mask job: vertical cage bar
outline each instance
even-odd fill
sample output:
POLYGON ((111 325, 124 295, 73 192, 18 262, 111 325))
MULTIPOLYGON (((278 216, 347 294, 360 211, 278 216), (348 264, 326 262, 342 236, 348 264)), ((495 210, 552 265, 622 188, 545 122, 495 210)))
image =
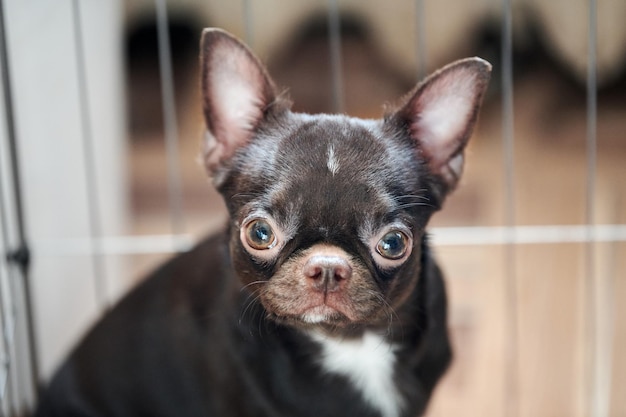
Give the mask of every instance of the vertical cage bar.
MULTIPOLYGON (((0 369, 0 406, 10 409, 9 396, 10 375, 13 370, 12 366, 15 362, 13 354, 13 332, 14 312, 12 300, 9 296, 10 290, 10 282, 17 278, 11 269, 11 265, 2 263, 0 271, 0 321, 2 328, 2 335, 1 333, 3 354, 1 358, 0 369), (5 278, 7 285, 5 289, 5 278), (2 267, 6 265, 6 269, 2 267)), ((4 198, 6 195, 4 188, 4 171, 0 165, 0 239, 2 239, 0 247, 4 251, 1 255, 5 256, 11 245, 8 228, 10 220, 6 217, 9 210, 4 203, 4 198)), ((4 162, 1 158, 0 162, 4 162)))
POLYGON ((167 158, 168 195, 169 199, 171 228, 174 235, 178 235, 184 232, 183 203, 182 187, 180 175, 180 160, 178 126, 176 110, 173 68, 169 32, 168 14, 166 0, 156 0, 156 11, 159 57, 159 62, 162 97, 162 107, 167 158))
MULTIPOLYGON (((597 99, 596 90, 596 41, 595 37, 596 27, 596 5, 594 0, 588 0, 587 72, 586 89, 586 172, 585 219, 587 226, 593 226, 595 219, 595 207, 594 200, 595 194, 596 146, 597 99)), ((585 379, 589 383, 588 388, 585 392, 588 402, 590 416, 598 417, 602 415, 598 408, 600 396, 599 390, 598 353, 598 334, 597 311, 598 305, 596 301, 597 289, 595 279, 595 254, 594 231, 589 227, 585 251, 585 282, 584 286, 586 310, 586 351, 585 379)))
MULTIPOLYGON (((9 62, 9 55, 7 43, 7 28, 4 1, 0 0, 0 61, 2 76, 3 101, 5 113, 6 130, 9 152, 8 158, 10 162, 11 192, 5 194, 0 190, 2 196, 11 196, 13 201, 14 215, 13 223, 17 231, 17 247, 13 250, 9 246, 8 236, 3 236, 6 247, 10 252, 6 254, 9 261, 7 289, 8 291, 20 281, 24 292, 24 308, 23 312, 27 341, 27 353, 30 366, 30 380, 32 392, 36 397, 39 374, 39 363, 37 353, 37 340, 33 315, 32 290, 29 272, 30 260, 30 252, 26 232, 22 194, 17 138, 15 124, 14 105, 9 62)), ((3 325, 6 325, 4 332, 10 332, 13 324, 5 317, 3 325)), ((7 333, 5 343, 9 343, 6 355, 14 349, 10 342, 11 334, 7 333)), ((14 307, 5 310, 5 315, 8 311, 15 315, 14 307)), ((2 221, 5 221, 6 207, 3 207, 2 221)), ((7 231, 8 224, 3 223, 3 234, 7 231)))
POLYGON ((95 282, 95 296, 99 307, 105 307, 107 303, 106 266, 101 242, 102 232, 102 218, 98 200, 99 192, 90 108, 84 39, 84 34, 82 29, 81 18, 80 0, 73 0, 72 5, 77 72, 78 98, 81 121, 83 152, 84 170, 86 178, 86 189, 90 234, 90 241, 95 282))
POLYGON ((607 323, 602 320, 608 318, 605 309, 609 308, 610 303, 601 302, 602 291, 598 276, 596 276, 596 258, 595 253, 596 245, 594 229, 595 219, 595 202, 597 159, 597 0, 588 0, 588 27, 586 101, 586 220, 588 232, 586 247, 586 261, 585 290, 587 310, 587 331, 589 336, 587 346, 587 379, 590 384, 588 393, 589 397, 589 415, 593 417, 604 417, 609 415, 610 380, 610 359, 604 356, 610 352, 610 343, 605 331, 607 323))
POLYGON ((415 14, 416 38, 417 36, 416 45, 416 56, 418 73, 418 77, 420 80, 426 77, 428 69, 427 62, 427 51, 425 17, 425 13, 424 0, 415 0, 415 14))
MULTIPOLYGON (((511 0, 503 0, 502 55, 502 121, 504 164, 503 169, 505 176, 505 188, 504 192, 505 200, 505 225, 512 228, 515 224, 516 213, 515 210, 515 195, 514 191, 515 181, 514 133, 513 73, 512 52, 512 13, 511 0)), ((511 243, 515 239, 510 239, 511 243)))
MULTIPOLYGON (((597 28, 596 13, 596 0, 588 0, 588 34, 587 69, 586 92, 586 153, 587 157, 586 190, 586 223, 590 226, 594 224, 595 208, 595 193, 597 149, 597 88, 596 65, 596 50, 597 46, 596 35, 597 28)), ((593 228, 588 228, 589 232, 589 240, 593 241, 593 228)))
POLYGON ((504 191, 505 203, 505 224, 507 231, 507 242, 505 246, 505 296, 507 308, 505 334, 507 338, 506 349, 506 355, 507 361, 505 381, 506 393, 506 403, 505 415, 513 417, 519 415, 519 386, 518 316, 516 266, 516 250, 514 230, 516 216, 515 209, 515 174, 514 141, 513 67, 512 58, 513 54, 512 35, 512 0, 503 0, 502 5, 502 80, 502 123, 503 145, 503 170, 505 178, 505 187, 504 191))
POLYGON ((245 41, 248 46, 252 49, 254 49, 253 24, 253 16, 252 11, 251 0, 243 0, 243 5, 244 31, 245 41))
POLYGON ((332 84, 333 111, 336 113, 342 113, 344 109, 343 84, 341 54, 341 32, 338 0, 329 0, 328 5, 328 30, 331 66, 332 84))

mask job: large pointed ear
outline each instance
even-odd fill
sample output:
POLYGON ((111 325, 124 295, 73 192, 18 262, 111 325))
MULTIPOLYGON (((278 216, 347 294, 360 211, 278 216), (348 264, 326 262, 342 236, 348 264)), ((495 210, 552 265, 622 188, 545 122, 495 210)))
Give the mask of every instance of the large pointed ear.
POLYGON ((274 101, 276 97, 274 85, 263 65, 243 43, 223 30, 210 28, 203 31, 201 42, 201 81, 203 108, 207 131, 203 153, 204 164, 210 173, 220 166, 234 154, 237 149, 248 144, 265 115, 265 111, 274 101))
POLYGON ((471 135, 490 76, 491 64, 479 58, 469 58, 457 61, 444 67, 427 78, 409 95, 405 103, 394 115, 393 119, 409 131, 409 135, 428 167, 428 171, 436 176, 443 187, 439 192, 442 196, 453 189, 457 184, 463 169, 463 151, 471 135))

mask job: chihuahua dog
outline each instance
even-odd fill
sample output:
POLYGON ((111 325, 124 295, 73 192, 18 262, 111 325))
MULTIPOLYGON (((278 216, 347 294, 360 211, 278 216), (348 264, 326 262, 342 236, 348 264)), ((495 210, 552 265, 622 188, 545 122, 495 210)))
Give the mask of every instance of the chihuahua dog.
POLYGON ((474 127, 492 67, 480 58, 463 59, 440 69, 421 83, 381 120, 365 120, 339 115, 313 115, 290 112, 290 102, 277 89, 263 65, 244 44, 220 29, 205 29, 201 42, 201 82, 207 131, 201 160, 224 198, 230 215, 228 229, 171 260, 131 292, 94 327, 58 371, 41 397, 36 416, 127 417, 281 416, 286 417, 352 416, 413 417, 423 413, 434 388, 451 360, 446 320, 446 297, 441 272, 433 259, 426 234, 427 223, 459 181, 463 166, 463 151, 474 127))

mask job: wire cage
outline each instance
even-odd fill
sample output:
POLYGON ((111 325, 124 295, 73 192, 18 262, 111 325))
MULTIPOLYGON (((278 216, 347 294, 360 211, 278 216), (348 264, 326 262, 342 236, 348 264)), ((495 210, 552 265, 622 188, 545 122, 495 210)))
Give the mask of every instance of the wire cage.
POLYGON ((620 303, 626 295, 626 218, 623 206, 626 115, 626 50, 621 48, 613 65, 607 64, 605 23, 626 10, 618 0, 600 5, 594 0, 569 7, 567 2, 487 0, 467 6, 450 6, 454 2, 317 0, 288 2, 278 11, 275 0, 209 1, 44 1, 0 0, 0 69, 2 73, 0 115, 0 305, 0 409, 3 416, 29 415, 39 389, 81 334, 147 272, 166 257, 188 250, 203 234, 216 230, 225 218, 223 207, 193 158, 202 129, 198 98, 195 49, 202 26, 218 25, 240 36, 268 62, 272 73, 304 102, 299 110, 349 113, 366 117, 377 116, 371 100, 391 101, 417 80, 458 54, 479 54, 494 62, 494 77, 470 150, 463 183, 434 222, 430 236, 446 273, 451 302, 450 326, 456 357, 426 415, 535 416, 626 416, 626 401, 620 394, 626 386, 626 322, 620 303), (584 42, 575 43, 578 61, 568 61, 546 40, 553 29, 535 8, 554 7, 562 25, 574 23, 584 42))

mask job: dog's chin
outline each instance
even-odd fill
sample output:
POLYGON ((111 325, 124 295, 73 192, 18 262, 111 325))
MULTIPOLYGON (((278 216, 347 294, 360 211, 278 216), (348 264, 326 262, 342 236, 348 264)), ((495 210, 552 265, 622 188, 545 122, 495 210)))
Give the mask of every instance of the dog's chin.
POLYGON ((322 305, 309 308, 297 314, 287 314, 280 312, 273 312, 270 310, 266 310, 268 314, 267 317, 279 323, 297 327, 327 327, 338 328, 347 327, 355 324, 347 315, 333 308, 326 305, 322 305))
POLYGON ((296 314, 266 310, 267 318, 281 324, 302 329, 317 329, 332 333, 337 333, 342 334, 358 332, 371 327, 384 327, 388 325, 388 318, 379 317, 381 314, 364 317, 350 317, 349 313, 345 313, 338 309, 324 304, 304 309, 296 314))
POLYGON ((346 316, 337 310, 333 308, 326 305, 322 305, 320 306, 314 307, 306 311, 300 316, 300 320, 305 323, 312 324, 321 324, 341 322, 345 322, 350 320, 346 316))

